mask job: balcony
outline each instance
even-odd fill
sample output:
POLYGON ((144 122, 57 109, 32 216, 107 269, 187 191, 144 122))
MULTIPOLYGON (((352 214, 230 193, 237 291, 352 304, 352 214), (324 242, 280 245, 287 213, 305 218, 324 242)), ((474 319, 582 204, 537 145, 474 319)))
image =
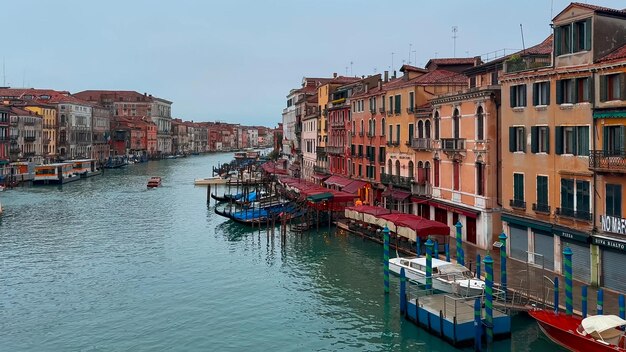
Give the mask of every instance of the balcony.
POLYGON ((599 172, 607 172, 626 173, 626 151, 611 151, 596 150, 590 151, 589 164, 589 169, 599 172))
POLYGON ((432 195, 432 185, 427 182, 423 182, 425 183, 417 184, 413 184, 411 189, 412 193, 412 194, 423 197, 431 197, 432 195))
POLYGON ((509 204, 511 208, 526 210, 526 202, 523 200, 515 199, 511 199, 509 204))
POLYGON ((410 107, 406 108, 407 113, 409 114, 413 114, 415 112, 415 108, 413 107, 410 107))
POLYGON ((532 203, 532 210, 536 212, 537 213, 541 213, 550 214, 551 210, 551 208, 549 205, 545 204, 532 203))
POLYGON ((372 116, 376 115, 376 109, 370 109, 370 114, 371 112, 372 116))
POLYGON ((447 151, 451 151, 456 152, 465 150, 465 139, 457 138, 442 138, 441 140, 441 144, 442 150, 447 151))
POLYGON ((590 212, 586 211, 576 210, 569 208, 562 208, 557 207, 556 210, 555 214, 559 216, 586 221, 588 222, 592 220, 592 215, 590 212))
POLYGON ((382 173, 381 176, 381 183, 385 184, 386 185, 391 185, 395 187, 405 188, 410 190, 412 187, 412 178, 402 176, 385 174, 386 173, 382 173))
POLYGON ((362 137, 364 136, 364 132, 362 130, 360 133, 359 131, 359 136, 362 137))
POLYGON ((36 137, 34 136, 24 136, 24 141, 27 142, 34 142, 36 139, 36 137))
POLYGON ((432 139, 428 138, 413 138, 411 142, 411 148, 412 148, 419 151, 431 151, 432 149, 432 139))
POLYGON ((375 163, 376 157, 375 159, 375 155, 373 155, 369 154, 371 155, 366 155, 366 157, 367 161, 371 164, 375 163))
POLYGON ((326 146, 325 149, 326 153, 330 154, 334 154, 343 155, 344 153, 344 147, 328 146, 326 146))
POLYGON ((320 146, 316 147, 316 154, 319 156, 325 156, 326 154, 326 152, 325 147, 318 147, 320 146))
POLYGON ((37 154, 34 152, 24 152, 23 155, 25 157, 33 157, 37 154))
POLYGON ((379 113, 383 115, 387 115, 386 114, 385 108, 379 108, 379 113))
POLYGON ((330 125, 333 127, 339 128, 343 128, 345 127, 345 123, 342 121, 331 121, 330 125))
POLYGON ((548 57, 540 57, 528 58, 522 59, 518 57, 516 58, 513 57, 505 62, 505 72, 510 73, 531 70, 549 66, 551 65, 551 59, 548 55, 548 57))
POLYGON ((389 116, 392 116, 393 114, 393 110, 388 110, 386 114, 389 116))
POLYGON ((325 167, 318 166, 314 166, 314 171, 315 173, 324 174, 330 174, 327 168, 325 167))

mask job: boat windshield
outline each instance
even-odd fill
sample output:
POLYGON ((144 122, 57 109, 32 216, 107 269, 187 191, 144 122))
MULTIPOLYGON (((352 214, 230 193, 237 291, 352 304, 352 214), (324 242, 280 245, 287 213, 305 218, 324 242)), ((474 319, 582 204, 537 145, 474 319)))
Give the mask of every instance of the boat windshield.
POLYGON ((454 280, 471 279, 473 278, 473 274, 465 267, 461 265, 457 264, 450 264, 444 265, 439 267, 439 273, 442 274, 448 275, 449 278, 454 278, 454 280))

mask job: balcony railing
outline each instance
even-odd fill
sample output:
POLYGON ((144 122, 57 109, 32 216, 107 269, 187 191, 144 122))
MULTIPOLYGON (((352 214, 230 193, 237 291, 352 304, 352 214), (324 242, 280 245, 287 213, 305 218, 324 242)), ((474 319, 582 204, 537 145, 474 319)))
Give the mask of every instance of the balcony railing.
POLYGON ((589 163, 589 168, 596 171, 603 172, 615 172, 626 173, 626 151, 611 151, 595 150, 590 152, 589 163))
POLYGON ((379 112, 382 114, 386 114, 386 112, 385 108, 379 108, 379 112))
POLYGON ((465 150, 465 139, 457 138, 442 138, 441 141, 441 146, 444 151, 460 151, 465 150))
POLYGON ((534 203, 532 205, 532 210, 539 213, 544 213, 549 214, 551 211, 551 207, 548 205, 546 204, 534 203))
POLYGON ((326 153, 331 154, 344 154, 344 149, 343 147, 327 146, 325 148, 326 153))
POLYGON ((328 168, 319 166, 314 166, 314 171, 315 173, 324 174, 329 174, 328 168))
POLYGON ((382 173, 381 176, 381 183, 388 185, 393 185, 394 187, 398 187, 408 189, 410 190, 412 186, 412 178, 403 176, 393 175, 382 173))
POLYGON ((28 142, 32 142, 36 140, 36 137, 34 136, 24 136, 24 141, 28 142))
POLYGON ((371 155, 366 155, 366 158, 369 163, 374 163, 376 158, 375 159, 375 155, 369 154, 371 155))
POLYGON ((360 133, 359 131, 359 136, 362 137, 364 136, 364 132, 362 130, 360 133))
POLYGON ((409 107, 407 108, 406 109, 407 113, 412 114, 415 112, 415 108, 413 107, 409 107))
POLYGON ((551 60, 549 56, 545 58, 536 58, 520 60, 513 61, 509 60, 505 61, 505 71, 508 73, 530 70, 545 67, 551 65, 551 60))
POLYGON ((377 114, 376 113, 376 109, 370 109, 370 113, 373 115, 377 114))
POLYGON ((523 200, 515 199, 511 199, 509 205, 511 206, 509 207, 520 209, 526 209, 526 202, 523 200))
POLYGON ((320 146, 316 147, 316 154, 320 155, 321 156, 326 154, 326 152, 325 147, 318 147, 320 146))
POLYGON ((556 215, 585 221, 591 221, 592 219, 592 214, 588 211, 575 210, 570 208, 557 207, 555 213, 556 215))
POLYGON ((428 197, 432 196, 432 186, 430 183, 426 182, 425 183, 417 184, 413 184, 412 187, 412 193, 415 195, 424 197, 428 197))
POLYGON ((432 139, 428 138, 413 138, 411 142, 411 147, 414 149, 424 151, 428 151, 432 150, 432 139))
POLYGON ((390 116, 393 115, 393 110, 388 110, 386 114, 390 116))

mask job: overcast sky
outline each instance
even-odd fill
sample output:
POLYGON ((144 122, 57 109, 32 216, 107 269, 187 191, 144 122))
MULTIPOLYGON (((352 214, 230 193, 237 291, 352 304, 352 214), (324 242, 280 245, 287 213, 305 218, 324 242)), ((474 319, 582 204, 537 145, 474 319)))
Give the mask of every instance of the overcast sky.
MULTIPOLYGON (((173 101, 173 115, 187 120, 204 121, 218 120, 248 124, 275 125, 280 119, 289 89, 299 87, 303 76, 327 77, 333 74, 364 75, 391 70, 392 62, 396 70, 405 62, 422 66, 432 57, 452 57, 454 53, 453 26, 457 26, 456 57, 482 55, 499 49, 522 49, 521 23, 526 47, 537 44, 550 34, 549 20, 570 3, 562 0, 491 1, 413 0, 399 1, 333 0, 304 1, 296 0, 272 1, 257 0, 197 1, 112 0, 100 1, 74 0, 4 1, 1 12, 3 44, 1 48, 6 74, 2 79, 7 85, 57 89, 75 92, 87 89, 115 89, 145 92, 173 101)), ((623 0, 599 0, 593 4, 616 8, 626 7, 623 0)))

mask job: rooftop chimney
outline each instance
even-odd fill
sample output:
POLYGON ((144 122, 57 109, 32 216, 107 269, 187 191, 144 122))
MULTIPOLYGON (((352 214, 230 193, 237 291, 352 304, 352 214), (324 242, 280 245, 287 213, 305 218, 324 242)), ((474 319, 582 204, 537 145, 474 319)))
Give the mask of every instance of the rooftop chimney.
POLYGON ((333 78, 337 78, 337 73, 335 73, 337 72, 333 73, 333 78))
POLYGON ((394 70, 393 73, 393 77, 395 80, 396 76, 396 70, 394 70))
POLYGON ((389 73, 386 69, 384 72, 384 82, 387 83, 389 78, 389 73))

